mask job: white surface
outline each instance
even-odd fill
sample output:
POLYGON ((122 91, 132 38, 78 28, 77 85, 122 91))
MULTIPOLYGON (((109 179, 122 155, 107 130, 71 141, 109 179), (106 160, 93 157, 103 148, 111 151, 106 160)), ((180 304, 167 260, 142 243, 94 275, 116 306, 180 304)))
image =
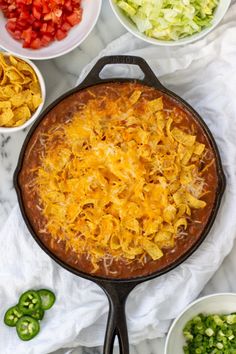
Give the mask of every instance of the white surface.
MULTIPOLYGON (((113 14, 110 8, 107 0, 104 0, 101 15, 96 27, 80 47, 65 56, 49 61, 38 61, 37 65, 42 72, 45 78, 47 90, 47 96, 46 105, 65 91, 73 87, 83 67, 91 61, 109 42, 125 33, 125 31, 113 14)), ((16 204, 16 197, 12 182, 12 178, 18 156, 23 142, 28 129, 10 136, 6 134, 0 134, 0 228, 2 227, 14 205, 16 204)), ((236 243, 232 251, 212 278, 204 288, 201 294, 204 295, 219 292, 236 292, 235 272, 236 266, 236 243)), ((164 354, 164 339, 145 340, 136 345, 130 345, 130 354, 164 354)), ((57 354, 100 354, 102 351, 101 347, 91 348, 77 346, 74 350, 64 349, 57 351, 57 354)), ((171 75, 167 75, 164 82, 169 88, 173 88, 177 93, 182 94, 181 79, 179 83, 176 77, 171 75)), ((166 50, 165 48, 154 48, 156 55, 163 63, 166 50)), ((195 64, 201 66, 202 62, 197 49, 195 64)), ((222 82, 227 82, 228 76, 222 71, 216 75, 221 75, 222 82)), ((236 19, 230 7, 229 12, 232 24, 236 24, 236 19)), ((225 105, 230 107, 231 101, 231 97, 225 96, 225 105)), ((222 42, 215 54, 215 58, 225 45, 222 42)), ((6 305, 1 297, 1 288, 0 290, 0 305, 5 308, 6 305)), ((134 37, 128 36, 131 50, 134 37)), ((18 351, 16 346, 13 353, 20 354, 25 354, 18 351)), ((230 55, 226 62, 231 66, 231 58, 230 55)), ((34 347, 33 341, 28 344, 30 348, 34 347)), ((98 335, 95 331, 91 337, 93 338, 98 335)), ((14 336, 13 332, 9 339, 9 343, 14 336)), ((139 41, 140 49, 143 45, 143 42, 139 41)), ((234 206, 232 213, 236 212, 234 206)), ((114 354, 119 354, 116 349, 114 354)), ((232 44, 236 43, 234 38, 232 44)), ((201 76, 205 73, 203 69, 201 76)), ((106 319, 104 317, 104 328, 106 319)), ((235 75, 232 68, 232 75, 235 75)), ((192 295, 197 297, 197 293, 192 295)), ((142 49, 139 54, 142 55, 142 49)), ((171 58, 168 59, 171 64, 171 58)), ((46 352, 40 354, 49 354, 46 352)), ((17 275, 17 269, 15 271, 17 275)))
POLYGON ((54 58, 70 52, 84 41, 93 29, 98 19, 99 14, 101 9, 102 0, 85 1, 83 0, 82 3, 83 10, 83 14, 82 21, 77 25, 72 28, 68 33, 67 37, 60 41, 56 41, 52 42, 49 46, 45 47, 35 50, 28 48, 23 48, 21 42, 14 39, 12 37, 7 31, 5 27, 7 20, 4 16, 2 12, 0 12, 0 30, 1 34, 0 39, 0 47, 12 53, 22 57, 26 57, 31 59, 38 60, 54 58))
POLYGON ((183 348, 185 341, 183 334, 183 330, 187 322, 197 315, 201 313, 206 314, 221 314, 219 315, 230 314, 236 311, 236 294, 226 294, 218 294, 212 295, 198 299, 186 308, 176 319, 173 323, 167 336, 165 350, 165 354, 183 354, 183 348))
MULTIPOLYGON (((37 76, 41 90, 42 99, 42 103, 39 105, 37 109, 31 117, 31 118, 26 121, 23 125, 16 127, 8 128, 10 127, 1 127, 0 125, 0 133, 9 134, 17 132, 26 128, 34 122, 39 115, 43 108, 45 102, 46 96, 46 91, 45 82, 43 77, 39 69, 38 68, 31 60, 24 58, 24 61, 28 63, 33 69, 37 76)), ((4 55, 9 56, 10 54, 8 53, 4 53, 4 55)))
POLYGON ((211 26, 202 30, 202 31, 191 36, 186 37, 175 41, 170 41, 160 40, 147 36, 139 31, 137 27, 125 14, 117 4, 115 0, 109 0, 114 13, 117 17, 121 24, 131 33, 138 38, 144 41, 154 45, 163 46, 176 46, 189 44, 198 40, 202 38, 213 30, 220 22, 225 15, 230 5, 231 0, 220 0, 219 4, 215 12, 213 20, 211 26))

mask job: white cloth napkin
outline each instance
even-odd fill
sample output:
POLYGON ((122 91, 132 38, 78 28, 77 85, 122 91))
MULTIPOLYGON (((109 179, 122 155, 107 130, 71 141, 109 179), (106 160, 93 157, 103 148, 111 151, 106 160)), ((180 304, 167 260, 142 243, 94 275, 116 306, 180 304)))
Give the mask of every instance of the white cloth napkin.
MULTIPOLYGON (((127 317, 130 342, 135 343, 145 339, 164 335, 172 319, 191 301, 196 297, 230 251, 236 234, 236 219, 235 215, 236 205, 236 4, 234 4, 220 26, 210 35, 194 44, 183 47, 165 48, 149 46, 127 34, 113 42, 99 56, 114 54, 130 54, 142 56, 146 59, 164 85, 183 97, 199 112, 210 128, 219 146, 227 179, 227 187, 219 213, 212 229, 206 240, 190 258, 176 269, 161 277, 138 286, 130 295, 127 305, 127 317)), ((30 235, 22 219, 18 207, 15 207, 0 235, 0 353, 9 354, 46 354, 59 348, 79 345, 94 346, 103 344, 108 306, 107 298, 97 286, 66 271, 53 262, 39 247, 30 235), (57 295, 56 305, 46 315, 41 325, 42 329, 39 335, 31 342, 26 343, 19 340, 12 329, 5 326, 2 321, 5 309, 17 302, 20 293, 29 288, 40 288, 42 287, 51 288, 57 295)), ((130 75, 130 67, 120 69, 112 67, 106 71, 106 75, 121 73, 124 77, 130 75)), ((83 72, 81 78, 84 77, 97 60, 97 57, 83 72)))

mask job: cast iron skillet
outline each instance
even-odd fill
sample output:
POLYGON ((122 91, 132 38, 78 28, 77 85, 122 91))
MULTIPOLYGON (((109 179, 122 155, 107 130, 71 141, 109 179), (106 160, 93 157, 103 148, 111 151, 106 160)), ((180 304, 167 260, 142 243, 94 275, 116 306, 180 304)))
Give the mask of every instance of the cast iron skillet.
POLYGON ((109 301, 109 312, 104 347, 104 354, 113 354, 114 339, 117 335, 121 354, 129 354, 129 345, 125 311, 125 306, 126 300, 130 292, 139 284, 145 281, 153 279, 175 268, 189 257, 200 245, 207 235, 215 219, 225 187, 225 178, 218 149, 211 133, 206 125, 199 115, 182 99, 164 87, 159 81, 143 58, 131 56, 108 56, 100 59, 80 85, 64 94, 52 103, 40 116, 30 130, 23 145, 16 170, 14 176, 14 184, 23 218, 32 236, 43 250, 55 261, 70 272, 94 282, 103 289, 107 296, 109 301), (209 220, 197 242, 186 253, 181 255, 177 260, 165 268, 146 276, 142 276, 130 279, 112 279, 95 276, 80 271, 70 266, 61 260, 46 247, 34 231, 26 215, 20 187, 18 181, 18 176, 21 169, 25 151, 28 143, 34 131, 40 122, 50 110, 66 97, 80 90, 97 84, 109 82, 137 82, 137 81, 155 88, 174 98, 183 105, 193 116, 203 128, 215 153, 218 176, 219 180, 215 203, 212 210, 209 220), (142 80, 114 78, 115 79, 101 79, 100 74, 103 68, 108 64, 118 64, 137 65, 142 70, 144 77, 142 80))

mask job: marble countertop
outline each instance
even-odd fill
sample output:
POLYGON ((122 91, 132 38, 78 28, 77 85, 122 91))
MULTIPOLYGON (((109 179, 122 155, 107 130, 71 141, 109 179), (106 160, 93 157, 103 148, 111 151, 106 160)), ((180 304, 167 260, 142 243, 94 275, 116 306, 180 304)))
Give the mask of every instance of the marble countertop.
MULTIPOLYGON (((81 46, 70 53, 59 58, 52 60, 38 61, 36 63, 42 72, 45 78, 47 91, 47 99, 46 104, 48 104, 63 93, 74 86, 79 75, 83 67, 88 63, 110 42, 126 32, 112 13, 107 0, 104 0, 100 18, 95 28, 89 36, 81 46)), ((16 203, 16 195, 13 186, 12 177, 17 161, 21 146, 27 133, 27 130, 9 135, 0 134, 0 228, 4 223, 13 207, 16 203)), ((201 295, 219 292, 236 292, 236 285, 234 271, 236 268, 236 244, 229 255, 224 261, 219 269, 204 289, 201 295)), ((135 346, 131 346, 131 354, 162 354, 163 352, 165 338, 161 339, 149 340, 143 342, 135 346)), ((71 353, 76 354, 101 354, 101 348, 84 348, 80 347, 73 350, 62 350, 57 352, 57 354, 71 353)))

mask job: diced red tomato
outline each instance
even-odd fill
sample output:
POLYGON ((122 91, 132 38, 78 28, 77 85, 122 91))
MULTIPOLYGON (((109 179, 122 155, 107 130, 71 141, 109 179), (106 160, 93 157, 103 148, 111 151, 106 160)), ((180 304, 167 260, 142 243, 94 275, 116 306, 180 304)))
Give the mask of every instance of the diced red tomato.
POLYGON ((45 23, 43 23, 40 28, 40 32, 45 33, 47 32, 47 24, 45 23))
POLYGON ((40 10, 42 9, 40 9, 35 6, 34 6, 32 11, 33 13, 33 17, 34 15, 35 19, 40 20, 41 16, 41 11, 40 10))
POLYGON ((68 32, 72 27, 68 22, 64 22, 61 27, 62 30, 66 32, 68 32))
POLYGON ((37 38, 33 40, 30 44, 30 48, 35 49, 37 49, 41 47, 42 46, 40 38, 37 38))
POLYGON ((12 36, 14 39, 19 40, 21 39, 21 32, 19 31, 13 31, 15 32, 10 32, 12 36))
POLYGON ((35 20, 32 25, 34 29, 39 30, 40 30, 40 29, 42 25, 42 24, 39 20, 35 20))
POLYGON ((15 18, 16 14, 13 12, 9 13, 8 19, 9 18, 15 18))
POLYGON ((11 4, 8 8, 8 9, 10 12, 16 10, 16 4, 11 4))
POLYGON ((42 4, 42 0, 34 0, 34 7, 39 8, 41 8, 42 4))
POLYGON ((31 17, 31 16, 28 12, 24 11, 22 11, 19 16, 20 19, 26 21, 28 21, 31 17))
POLYGON ((82 14, 82 11, 81 13, 77 13, 75 12, 71 14, 72 15, 67 16, 67 21, 73 26, 79 23, 80 23, 82 14))
POLYGON ((58 25, 60 25, 62 20, 61 15, 62 13, 56 11, 51 13, 53 15, 51 15, 52 17, 51 18, 52 22, 58 25))
POLYGON ((50 10, 47 4, 48 3, 43 3, 42 8, 42 13, 45 14, 49 12, 50 10))
POLYGON ((72 27, 81 22, 82 16, 81 0, 0 0, 0 9, 8 20, 6 26, 6 28, 13 38, 22 41, 23 47, 37 49, 47 45, 55 40, 62 40, 65 38, 72 27))
POLYGON ((32 40, 32 27, 30 27, 28 28, 22 32, 21 37, 24 41, 25 43, 29 43, 29 45, 32 40))
POLYGON ((51 33, 49 34, 55 33, 55 28, 53 24, 49 22, 47 25, 47 33, 51 33))
POLYGON ((67 32, 65 32, 60 29, 58 29, 56 33, 56 37, 58 41, 62 40, 63 39, 67 36, 67 32))
POLYGON ((27 27, 28 29, 29 24, 24 20, 20 19, 18 20, 17 21, 17 29, 22 30, 26 29, 27 27))
POLYGON ((42 46, 47 46, 53 39, 53 37, 47 34, 46 34, 42 36, 41 41, 42 46))
POLYGON ((16 27, 16 21, 13 21, 12 19, 8 21, 6 27, 9 32, 15 31, 16 27))
POLYGON ((65 5, 64 5, 67 11, 72 12, 73 10, 73 8, 71 0, 66 0, 65 3, 65 5))
POLYGON ((52 20, 52 13, 50 12, 48 13, 46 13, 43 18, 44 21, 48 21, 52 20))

